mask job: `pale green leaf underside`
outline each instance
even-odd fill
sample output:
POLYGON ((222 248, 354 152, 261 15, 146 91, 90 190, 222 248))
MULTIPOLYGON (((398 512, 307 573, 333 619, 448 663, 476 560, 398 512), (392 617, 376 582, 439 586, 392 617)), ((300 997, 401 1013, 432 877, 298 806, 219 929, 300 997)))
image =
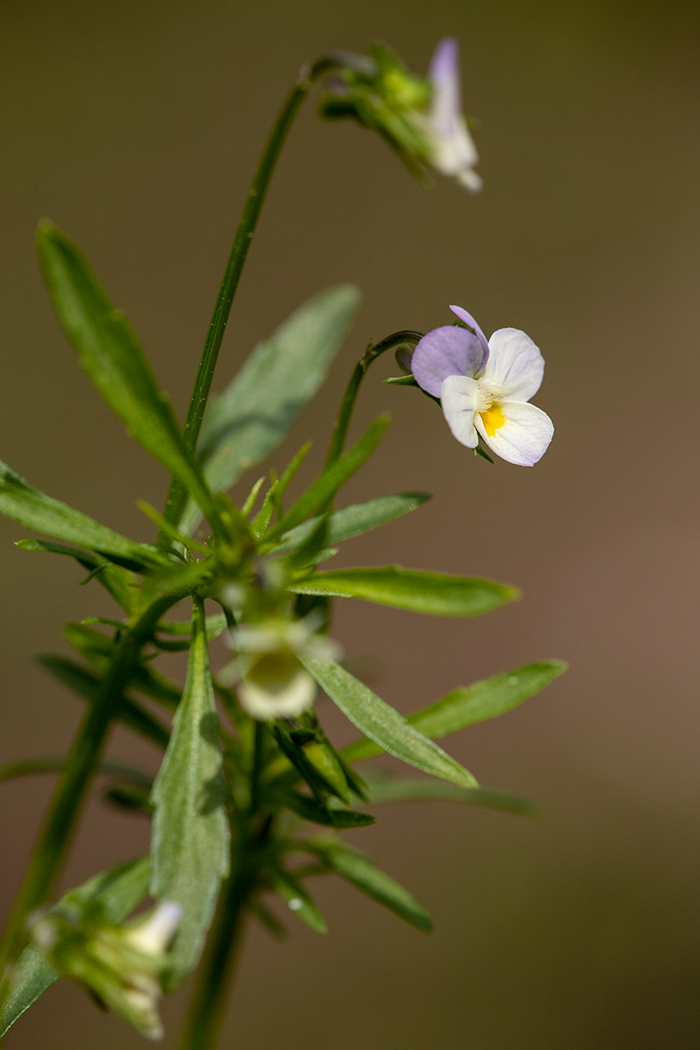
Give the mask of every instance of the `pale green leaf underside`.
POLYGON ((122 536, 62 502, 53 499, 32 486, 5 464, 0 461, 0 513, 35 531, 61 540, 78 544, 91 550, 140 564, 158 564, 164 561, 153 549, 122 536))
MULTIPOLYGON (((330 366, 356 314, 360 299, 360 292, 352 286, 346 285, 328 289, 311 299, 299 309, 266 341, 257 346, 224 392, 213 401, 204 423, 200 444, 206 479, 213 491, 229 489, 246 470, 262 460, 280 444, 302 410, 325 381, 330 366)), ((185 510, 179 527, 189 533, 195 528, 201 517, 196 507, 191 504, 185 510)))
MULTIPOLYGON (((335 544, 360 535, 399 517, 415 509, 430 498, 430 494, 422 492, 408 492, 376 498, 361 504, 351 505, 335 512, 330 518, 328 544, 335 544)), ((315 517, 284 534, 279 545, 274 548, 274 554, 283 554, 295 549, 303 543, 312 533, 320 521, 321 517, 315 517)))
POLYGON ((170 743, 152 792, 152 800, 156 808, 153 825, 151 857, 151 894, 159 900, 175 901, 181 905, 184 913, 170 954, 171 966, 163 984, 170 990, 177 986, 197 964, 212 915, 222 878, 229 872, 229 828, 223 805, 225 788, 223 780, 221 754, 218 742, 218 725, 206 645, 206 632, 202 606, 197 606, 184 693, 174 718, 170 743))
POLYGON ((409 891, 377 867, 369 857, 336 843, 320 844, 315 851, 324 859, 335 872, 368 896, 389 909, 415 927, 424 932, 430 932, 433 927, 430 916, 409 891))
MULTIPOLYGON (((438 739, 507 712, 533 696, 566 670, 567 666, 562 660, 537 662, 479 681, 468 687, 462 687, 454 690, 433 704, 408 716, 407 721, 427 737, 438 739)), ((371 757, 382 751, 371 740, 361 739, 347 746, 342 753, 345 761, 355 761, 371 757)))
POLYGON ((317 573, 305 580, 287 586, 294 593, 359 598, 377 603, 430 615, 457 617, 477 616, 489 612, 519 596, 516 589, 489 580, 410 570, 398 566, 360 567, 317 573))
MULTIPOLYGON (((104 905, 106 918, 113 923, 122 923, 144 897, 148 887, 148 857, 118 865, 110 871, 95 876, 63 897, 60 904, 76 901, 83 902, 92 899, 100 899, 104 905)), ((0 1039, 9 1028, 36 1000, 44 991, 59 979, 59 975, 36 947, 30 945, 23 952, 16 967, 9 996, 4 1005, 0 1019, 0 1039)))
POLYGON ((393 708, 338 664, 306 656, 301 660, 321 687, 356 727, 384 750, 405 762, 437 777, 465 787, 479 786, 474 777, 454 759, 412 726, 393 708))
POLYGON ((81 252, 57 227, 47 222, 40 225, 37 238, 40 265, 54 309, 66 335, 78 353, 81 364, 104 399, 125 424, 133 437, 148 451, 178 477, 195 499, 206 508, 208 499, 197 467, 193 464, 168 397, 162 393, 137 338, 124 314, 113 306, 81 252))

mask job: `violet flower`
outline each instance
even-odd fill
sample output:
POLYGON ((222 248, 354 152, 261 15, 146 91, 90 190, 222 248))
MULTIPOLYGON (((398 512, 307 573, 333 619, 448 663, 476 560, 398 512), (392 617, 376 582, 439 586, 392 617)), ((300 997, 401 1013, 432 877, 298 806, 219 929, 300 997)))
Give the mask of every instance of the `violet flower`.
POLYGON ((412 358, 413 374, 419 385, 430 394, 439 398, 447 423, 456 439, 466 447, 476 448, 481 437, 491 450, 506 461, 519 465, 532 466, 543 456, 553 436, 553 425, 547 414, 529 402, 541 385, 545 363, 538 348, 524 332, 511 328, 498 329, 488 340, 472 316, 460 306, 449 307, 468 327, 444 326, 427 333, 417 345, 412 358))

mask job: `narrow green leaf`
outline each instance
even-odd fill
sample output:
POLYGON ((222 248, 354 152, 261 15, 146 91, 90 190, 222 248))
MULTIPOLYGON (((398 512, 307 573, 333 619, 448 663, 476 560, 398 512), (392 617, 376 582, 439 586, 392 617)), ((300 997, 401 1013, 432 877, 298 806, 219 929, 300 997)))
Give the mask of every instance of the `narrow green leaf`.
POLYGON ((458 617, 481 615, 517 598, 519 593, 516 589, 489 580, 408 570, 398 566, 354 568, 316 573, 307 579, 287 585, 293 593, 342 597, 356 597, 377 603, 431 615, 458 617))
MULTIPOLYGON (((0 782, 7 780, 30 775, 61 772, 67 760, 67 756, 51 756, 31 759, 23 759, 8 763, 0 766, 0 782)), ((144 787, 151 787, 153 779, 151 775, 135 767, 103 760, 97 767, 97 774, 115 776, 144 787)))
POLYGON ((116 533, 73 508, 44 494, 33 487, 5 464, 0 461, 0 513, 31 529, 70 543, 75 543, 108 557, 116 557, 138 570, 146 567, 169 563, 153 548, 133 541, 116 533))
MULTIPOLYGON (((113 923, 122 923, 146 895, 148 884, 148 857, 118 865, 110 871, 96 875, 80 886, 66 894, 59 903, 59 907, 75 901, 100 900, 104 906, 106 918, 113 923)), ((14 970, 11 988, 0 1015, 0 1039, 11 1026, 39 997, 44 991, 59 979, 59 975, 35 946, 30 944, 23 952, 14 970)))
MULTIPOLYGON (((407 721, 430 739, 438 739, 502 714, 514 708, 537 693, 567 669, 566 662, 556 660, 537 662, 475 683, 469 687, 458 688, 433 704, 408 716, 407 721)), ((350 744, 341 754, 346 761, 357 761, 381 753, 371 740, 363 739, 350 744)))
POLYGON ((525 799, 495 790, 483 788, 465 788, 433 778, 396 778, 373 772, 366 776, 369 805, 418 801, 447 801, 480 806, 499 810, 522 816, 536 816, 538 812, 537 807, 525 799))
POLYGON ((39 540, 26 539, 15 542, 15 546, 23 550, 48 553, 56 553, 74 558, 90 574, 85 583, 94 578, 98 580, 127 614, 133 610, 138 591, 135 579, 129 570, 104 560, 98 556, 76 548, 39 540))
POLYGON ((393 708, 338 664, 305 655, 301 660, 321 687, 356 727, 388 753, 428 773, 464 787, 478 787, 474 777, 449 755, 413 727, 393 708))
MULTIPOLYGON (((71 660, 52 654, 36 654, 35 661, 56 679, 75 693, 82 699, 93 702, 100 683, 100 677, 85 669, 71 660)), ((134 701, 122 695, 117 709, 116 718, 129 728, 162 749, 168 746, 169 735, 168 730, 147 711, 134 701)))
POLYGON ((194 630, 183 697, 175 715, 171 740, 153 789, 152 800, 156 807, 153 827, 151 893, 156 899, 176 901, 184 910, 172 951, 172 968, 166 976, 165 984, 169 990, 177 986, 197 964, 222 880, 229 871, 229 828, 224 808, 225 790, 218 736, 218 724, 208 660, 203 602, 197 601, 195 607, 194 630))
POLYGON ((45 222, 38 227, 37 242, 40 265, 55 312, 67 337, 78 353, 81 364, 104 399, 126 425, 132 436, 178 478, 206 512, 209 505, 209 496, 199 470, 190 457, 169 399, 160 391, 150 366, 128 321, 122 312, 115 309, 78 248, 53 223, 45 222))
POLYGON ((319 909, 300 881, 291 873, 279 867, 275 867, 272 872, 274 889, 281 895, 286 902, 289 909, 318 934, 326 934, 328 927, 319 909))
MULTIPOLYGON (((284 438, 301 411, 316 393, 325 380, 332 362, 353 320, 361 298, 356 288, 346 285, 328 289, 307 302, 298 310, 266 341, 258 345, 223 394, 212 403, 203 425, 200 446, 207 481, 213 490, 230 488, 246 470, 264 459, 284 438)), ((181 519, 180 528, 186 532, 192 532, 200 519, 197 509, 190 504, 181 519)))
POLYGON ((307 821, 327 827, 335 828, 341 830, 368 826, 376 822, 376 818, 369 814, 353 810, 337 807, 326 807, 310 796, 290 791, 280 794, 280 801, 298 816, 307 821))
MULTIPOLYGON (((430 494, 422 492, 408 492, 373 499, 364 503, 343 508, 332 515, 329 524, 329 543, 334 544, 360 535, 399 517, 413 510, 430 498, 430 494)), ((283 554, 295 549, 309 537, 321 519, 316 517, 305 522, 284 534, 279 545, 274 548, 274 554, 283 554)))
POLYGON ((288 935, 286 929, 266 907, 262 903, 259 899, 249 900, 248 909, 258 920, 265 929, 274 937, 279 940, 284 940, 288 935))
POLYGON ((390 422, 390 418, 386 413, 379 416, 355 445, 341 456, 314 481, 279 522, 270 531, 267 538, 271 540, 287 532, 326 505, 340 488, 344 484, 360 469, 379 444, 390 422))
POLYGON ((431 932, 433 927, 432 921, 429 915, 412 894, 387 874, 378 869, 372 859, 339 843, 309 843, 310 851, 321 857, 338 874, 368 896, 423 932, 431 932))

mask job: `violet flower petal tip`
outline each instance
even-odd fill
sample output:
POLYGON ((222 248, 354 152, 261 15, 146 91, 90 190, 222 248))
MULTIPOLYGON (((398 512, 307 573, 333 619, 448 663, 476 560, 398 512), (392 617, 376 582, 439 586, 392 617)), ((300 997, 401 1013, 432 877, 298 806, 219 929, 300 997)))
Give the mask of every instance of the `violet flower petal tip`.
POLYGON ((450 305, 449 309, 461 320, 471 328, 475 333, 484 347, 485 353, 484 366, 489 354, 489 343, 483 331, 471 314, 462 307, 455 305, 450 305))
POLYGON ((438 80, 453 79, 459 74, 459 42, 454 36, 448 36, 443 38, 437 43, 431 61, 429 73, 430 80, 438 80))
POLYGON ((483 369, 486 356, 486 352, 480 338, 465 329, 454 326, 442 326, 426 334, 417 345, 411 362, 414 376, 420 386, 435 397, 440 397, 442 384, 447 377, 456 375, 473 377, 483 369))

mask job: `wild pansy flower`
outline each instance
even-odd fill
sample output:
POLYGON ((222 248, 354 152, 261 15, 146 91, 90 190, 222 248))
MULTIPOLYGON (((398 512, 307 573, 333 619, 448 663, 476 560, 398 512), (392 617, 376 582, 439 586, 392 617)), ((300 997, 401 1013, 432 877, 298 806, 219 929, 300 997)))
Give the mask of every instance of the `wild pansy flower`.
POLYGON ((37 917, 31 927, 33 941, 58 971, 85 986, 102 1002, 132 1024, 148 1039, 161 1039, 164 1033, 158 1010, 158 1001, 163 993, 158 977, 167 966, 166 952, 181 919, 182 908, 174 902, 162 902, 146 916, 125 925, 117 926, 106 921, 102 907, 97 901, 89 901, 82 906, 57 909, 37 917))
POLYGON ((422 389, 440 400, 443 413, 455 438, 466 447, 476 448, 481 437, 493 452, 509 462, 530 467, 538 462, 550 444, 554 427, 547 414, 529 402, 541 385, 545 363, 538 348, 524 332, 511 328, 498 329, 488 340, 472 316, 460 307, 451 305, 450 310, 468 327, 444 326, 427 333, 416 346, 411 363, 414 377, 422 389))
POLYGON ((335 642, 313 632, 318 625, 309 618, 299 621, 289 621, 270 619, 254 624, 242 624, 230 632, 230 641, 237 658, 218 675, 227 684, 238 682, 237 691, 242 707, 252 717, 263 722, 282 717, 297 717, 312 706, 317 690, 316 682, 302 664, 300 657, 313 656, 322 659, 338 659, 341 650, 335 642))
POLYGON ((481 179, 473 169, 478 162, 478 155, 462 111, 458 42, 450 36, 440 41, 435 50, 427 78, 417 77, 409 71, 391 50, 376 44, 370 47, 371 62, 364 66, 357 61, 334 72, 327 85, 331 93, 322 101, 321 112, 327 117, 352 117, 364 126, 380 132, 415 174, 424 178, 425 166, 454 178, 473 193, 481 189, 481 179))

